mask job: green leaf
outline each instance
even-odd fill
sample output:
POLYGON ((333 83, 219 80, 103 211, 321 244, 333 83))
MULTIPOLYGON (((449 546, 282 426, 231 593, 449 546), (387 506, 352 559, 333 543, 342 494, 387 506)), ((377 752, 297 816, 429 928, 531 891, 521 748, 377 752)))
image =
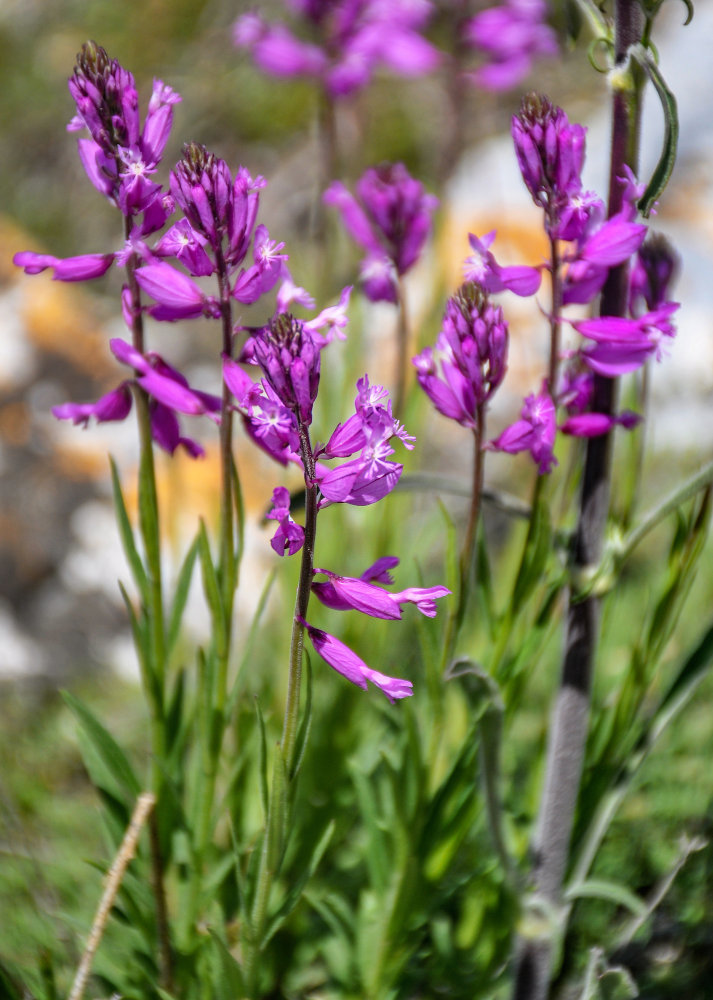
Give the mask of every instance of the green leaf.
POLYGON ((227 699, 226 718, 231 718, 240 694, 240 682, 246 668, 250 664, 256 639, 259 634, 262 623, 262 617, 266 608, 270 592, 277 575, 277 570, 275 569, 269 573, 264 586, 244 644, 244 653, 238 668, 233 686, 227 699))
POLYGON ((66 703, 75 715, 84 733, 115 784, 115 788, 107 791, 119 790, 132 800, 137 798, 142 790, 137 778, 128 760, 116 741, 95 717, 84 703, 71 693, 64 691, 62 695, 66 703))
POLYGON ((269 793, 267 771, 267 759, 266 732, 264 719, 257 696, 255 698, 255 706, 258 724, 259 739, 258 740, 258 767, 260 795, 264 821, 267 822, 269 811, 269 793))
POLYGON ((224 648, 226 641, 226 634, 225 613, 220 586, 215 565, 213 563, 205 522, 201 520, 198 536, 199 552, 201 564, 204 594, 210 611, 214 633, 214 644, 217 649, 224 648))
POLYGON ((292 883, 290 890, 282 904, 270 922, 265 934, 264 943, 268 942, 288 917, 298 903, 303 893, 305 886, 316 870, 327 847, 333 835, 335 827, 335 820, 331 820, 325 830, 314 849, 307 865, 302 868, 297 877, 292 883))
POLYGON ((677 152, 679 129, 676 98, 666 84, 656 62, 641 45, 634 48, 634 56, 648 75, 661 101, 664 117, 664 140, 662 153, 650 180, 639 202, 638 206, 644 217, 648 217, 653 206, 664 190, 672 174, 677 152))
POLYGON ((187 552, 180 570, 173 599, 168 627, 166 653, 168 658, 173 651, 180 634, 183 615, 190 587, 191 580, 199 543, 197 536, 187 552))
POLYGON ((306 661, 306 692, 305 709, 299 724, 296 740, 293 767, 288 780, 293 783, 300 770, 309 737, 312 720, 312 709, 313 675, 309 653, 305 649, 304 653, 306 661))
POLYGON ((215 1000, 236 1000, 245 996, 245 987, 240 966, 216 932, 211 930, 212 951, 213 965, 214 970, 212 988, 205 993, 215 1000))
POLYGON ((113 497, 119 531, 123 549, 133 577, 143 603, 147 605, 149 597, 149 585, 147 575, 137 548, 131 524, 128 515, 123 495, 117 467, 114 459, 110 457, 113 497))
POLYGON ((564 897, 568 902, 585 898, 604 900, 629 910, 637 916, 644 916, 647 912, 646 904, 634 893, 623 885, 609 880, 599 879, 590 879, 569 885, 565 890, 564 897))
POLYGON ((515 616, 535 589, 540 589, 545 575, 545 571, 552 549, 552 534, 546 502, 539 489, 528 529, 528 533, 522 559, 512 594, 512 608, 515 616))

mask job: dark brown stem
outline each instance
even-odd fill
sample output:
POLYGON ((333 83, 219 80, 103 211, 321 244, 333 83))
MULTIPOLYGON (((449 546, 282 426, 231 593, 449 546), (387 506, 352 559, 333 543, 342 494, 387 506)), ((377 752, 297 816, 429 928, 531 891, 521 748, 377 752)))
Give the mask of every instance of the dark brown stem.
MULTIPOLYGON (((562 914, 562 888, 568 864, 570 844, 586 742, 593 667, 599 629, 600 601, 595 595, 578 601, 575 594, 568 606, 562 674, 549 734, 544 786, 534 844, 534 890, 552 924, 541 938, 520 941, 514 992, 515 1000, 547 1000, 551 980, 555 936, 564 929, 557 926, 562 914)), ((609 502, 611 453, 611 435, 605 435, 588 440, 573 555, 574 577, 598 563, 601 554, 609 502)), ((616 89, 613 96, 612 142, 608 212, 609 218, 621 209, 623 201, 622 177, 624 164, 637 169, 641 80, 637 80, 629 89, 616 89)), ((639 41, 643 27, 642 10, 637 0, 616 0, 616 59, 619 66, 623 65, 629 47, 639 41)), ((624 316, 627 308, 628 267, 626 263, 610 270, 601 298, 601 315, 624 316)), ((616 380, 596 376, 592 410, 612 414, 616 395, 616 380)))

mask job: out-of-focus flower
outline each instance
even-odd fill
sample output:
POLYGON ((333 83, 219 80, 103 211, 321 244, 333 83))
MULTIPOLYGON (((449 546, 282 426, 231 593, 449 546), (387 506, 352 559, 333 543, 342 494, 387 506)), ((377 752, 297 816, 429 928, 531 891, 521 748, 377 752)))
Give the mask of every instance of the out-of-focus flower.
POLYGON ((440 63, 440 54, 420 33, 432 13, 432 4, 427 0, 327 0, 304 3, 293 0, 288 5, 306 19, 317 44, 301 40, 285 24, 269 24, 255 11, 241 16, 234 25, 233 38, 236 46, 250 50, 256 63, 264 72, 281 77, 305 76, 319 80, 331 99, 344 97, 366 86, 378 66, 384 66, 401 75, 414 76, 431 72, 440 63))
POLYGON ((666 302, 657 309, 636 318, 605 316, 572 322, 572 326, 583 336, 596 342, 594 346, 583 349, 581 355, 586 364, 597 374, 614 377, 634 371, 643 365, 648 358, 652 356, 661 361, 666 346, 675 336, 676 330, 670 318, 679 307, 678 303, 666 302))
POLYGON ((489 442, 486 446, 489 450, 505 451, 512 454, 528 450, 538 466, 539 474, 547 474, 556 462, 553 452, 556 433, 556 410, 552 400, 543 387, 539 395, 531 395, 526 398, 521 413, 521 418, 502 432, 497 439, 489 442))
POLYGON ((357 184, 356 199, 341 182, 335 181, 322 196, 325 203, 337 208, 349 233, 367 252, 361 272, 365 292, 371 301, 398 301, 396 277, 405 274, 417 260, 431 229, 432 214, 438 203, 436 197, 426 193, 421 183, 410 176, 403 163, 383 165, 367 170, 357 184))
POLYGON ((501 308, 492 304, 482 290, 473 283, 467 283, 448 301, 441 330, 434 349, 428 347, 413 359, 419 383, 439 412, 467 427, 477 428, 479 410, 490 398, 501 383, 506 371, 508 340, 508 327, 501 308))
POLYGON ((490 249, 497 232, 493 230, 480 239, 473 234, 469 234, 469 240, 473 253, 464 262, 464 276, 466 280, 474 282, 482 287, 484 291, 493 294, 508 290, 519 296, 527 297, 536 293, 541 284, 541 273, 537 268, 521 265, 503 267, 499 265, 490 249))
POLYGON ((547 6, 544 0, 506 0, 498 6, 481 11, 466 23, 464 31, 465 41, 487 56, 487 63, 469 75, 474 83, 488 90, 499 91, 515 87, 526 77, 536 57, 557 55, 558 49, 556 34, 546 23, 547 6))
POLYGON ((679 256, 666 238, 660 234, 649 234, 639 249, 630 273, 630 311, 635 315, 639 313, 642 301, 649 312, 656 310, 668 300, 668 293, 676 277, 680 264, 679 256))

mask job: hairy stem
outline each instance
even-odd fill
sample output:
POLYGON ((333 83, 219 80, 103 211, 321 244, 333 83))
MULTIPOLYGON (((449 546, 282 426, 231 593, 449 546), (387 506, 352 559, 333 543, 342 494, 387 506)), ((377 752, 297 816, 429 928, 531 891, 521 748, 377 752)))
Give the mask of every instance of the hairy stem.
POLYGON ((307 426, 300 422, 300 451, 304 469, 306 496, 304 538, 290 644, 288 684, 281 740, 276 752, 267 816, 249 928, 245 941, 243 970, 248 997, 258 997, 258 965, 273 880, 278 873, 284 846, 284 833, 289 789, 293 780, 298 729, 304 634, 303 621, 307 615, 313 571, 317 521, 318 488, 314 483, 315 463, 307 426))

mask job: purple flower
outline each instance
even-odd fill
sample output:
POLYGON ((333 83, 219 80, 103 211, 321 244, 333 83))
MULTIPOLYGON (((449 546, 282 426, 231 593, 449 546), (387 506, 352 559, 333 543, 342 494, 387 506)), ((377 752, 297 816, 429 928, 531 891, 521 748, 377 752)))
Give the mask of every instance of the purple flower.
POLYGON ((299 453, 299 432, 295 414, 281 403, 265 379, 256 384, 234 360, 223 357, 223 376, 226 384, 235 397, 247 432, 254 443, 282 465, 294 462, 300 463, 299 453))
MULTIPOLYGON (((135 370, 135 382, 143 388, 149 396, 152 436, 160 446, 172 455, 180 444, 194 457, 204 454, 202 447, 192 439, 181 436, 177 412, 192 415, 205 414, 217 421, 221 405, 220 398, 191 388, 183 375, 165 362, 161 356, 153 352, 143 355, 118 337, 109 341, 112 352, 119 361, 135 370)), ((91 417, 100 422, 125 420, 131 409, 132 399, 129 380, 124 382, 92 404, 65 403, 51 409, 55 417, 86 426, 91 417)))
POLYGON ((345 226, 352 236, 368 253, 362 267, 365 292, 372 301, 397 301, 396 275, 403 275, 417 261, 431 228, 431 216, 438 203, 435 197, 424 192, 422 184, 410 176, 403 163, 396 163, 368 169, 357 183, 357 200, 340 181, 335 181, 323 196, 324 203, 338 208, 345 226))
POLYGON ((473 81, 488 90, 504 90, 517 86, 529 72, 535 57, 557 54, 558 48, 555 32, 545 23, 547 8, 544 0, 507 0, 499 6, 483 10, 466 23, 464 37, 467 42, 484 53, 488 58, 486 65, 471 74, 473 81))
POLYGON ((585 152, 585 129, 580 125, 570 123, 564 111, 556 107, 544 96, 532 93, 524 98, 519 113, 513 116, 511 129, 517 157, 523 179, 535 203, 545 211, 547 232, 554 238, 564 238, 560 231, 564 215, 571 222, 571 214, 568 209, 570 199, 581 192, 581 174, 585 152))
POLYGON ((439 53, 419 33, 430 16, 432 4, 426 0, 334 0, 304 3, 291 0, 290 6, 309 21, 312 33, 318 35, 319 45, 298 39, 284 24, 270 25, 256 11, 244 15, 235 23, 233 37, 236 46, 251 50, 256 63, 264 72, 281 77, 306 76, 319 80, 332 100, 350 94, 368 84, 376 67, 383 64, 401 75, 418 75, 432 71, 440 60, 439 53))
POLYGON ((357 383, 358 394, 355 401, 355 414, 337 427, 324 448, 316 452, 316 457, 323 456, 327 458, 344 457, 360 452, 359 457, 344 463, 334 469, 330 469, 319 463, 317 467, 317 480, 324 499, 320 503, 320 507, 332 502, 343 502, 358 506, 369 505, 381 499, 394 489, 403 469, 403 465, 389 460, 394 451, 390 444, 391 438, 398 437, 407 448, 412 448, 413 439, 392 415, 390 401, 382 402, 387 395, 382 386, 370 386, 368 376, 364 375, 357 383))
POLYGON ((595 346, 583 349, 581 355, 587 366, 600 375, 614 377, 634 371, 640 367, 652 356, 661 361, 665 346, 675 336, 676 330, 670 318, 679 307, 678 303, 669 302, 652 311, 632 320, 624 317, 606 316, 572 322, 572 326, 585 337, 595 341, 595 346))
POLYGON ((133 76, 115 60, 111 60, 104 49, 93 42, 87 42, 78 55, 74 72, 67 85, 78 109, 68 127, 71 131, 87 128, 91 137, 79 140, 80 159, 91 182, 101 193, 115 203, 128 218, 144 212, 143 234, 161 228, 170 212, 170 206, 164 203, 160 186, 150 179, 157 169, 172 127, 173 106, 181 100, 180 96, 159 80, 155 80, 143 129, 141 129, 137 93, 133 76))
POLYGON ((668 292, 676 277, 680 263, 678 255, 665 237, 660 234, 649 234, 644 243, 640 246, 630 274, 630 311, 635 315, 639 310, 637 308, 642 300, 648 311, 653 311, 662 306, 668 299, 668 292))
POLYGON ((556 410, 552 400, 543 387, 539 395, 530 395, 525 399, 520 419, 503 431, 498 438, 488 443, 486 449, 504 451, 512 454, 528 450, 538 466, 539 474, 548 473, 556 462, 553 453, 556 430, 556 410))
POLYGON ((572 415, 559 426, 559 430, 568 435, 588 438, 602 435, 608 433, 617 425, 622 426, 626 429, 631 429, 641 421, 641 416, 631 411, 625 411, 618 415, 593 412, 572 415))
MULTIPOLYGON (((260 189, 266 185, 262 177, 254 178, 241 166, 234 179, 227 164, 198 143, 184 145, 183 157, 171 173, 170 184, 172 196, 185 217, 168 230, 157 244, 154 253, 160 257, 175 257, 195 276, 218 274, 236 300, 245 304, 253 303, 274 286, 283 273, 287 255, 281 252, 285 244, 272 241, 265 225, 256 225, 260 189), (252 244, 253 264, 242 267, 252 244)), ((148 280, 144 277, 144 288, 160 305, 151 312, 158 319, 176 319, 200 315, 221 316, 215 300, 207 296, 181 272, 166 264, 148 265, 156 268, 148 280)))
MULTIPOLYGON (((414 603, 421 613, 428 617, 436 617, 436 600, 451 593, 446 587, 438 586, 427 588, 408 588, 402 592, 393 593, 371 583, 374 567, 370 567, 360 578, 343 577, 324 569, 315 569, 314 574, 324 574, 327 578, 327 583, 312 582, 312 590, 322 603, 335 610, 357 610, 372 617, 390 620, 398 620, 402 617, 401 604, 414 603)), ((384 557, 391 560, 395 557, 384 557)))
POLYGON ((278 527, 270 543, 274 551, 284 557, 286 550, 290 556, 298 552, 304 544, 304 529, 290 517, 290 498, 289 491, 283 487, 277 487, 273 492, 272 501, 273 507, 267 515, 267 519, 274 519, 278 521, 278 527))
POLYGON ((646 235, 646 225, 630 221, 628 209, 607 220, 584 240, 574 253, 566 257, 568 264, 563 283, 563 304, 587 303, 602 289, 610 268, 626 261, 641 245, 646 235))
POLYGON ((282 314, 272 319, 268 325, 257 331, 252 340, 253 356, 262 369, 267 382, 282 405, 293 412, 301 424, 310 425, 312 418, 312 407, 318 391, 320 370, 320 347, 304 324, 289 314, 282 314))
POLYGON ((472 283, 467 283, 448 301, 441 330, 434 349, 428 347, 413 359, 419 383, 439 412, 467 427, 478 428, 478 410, 490 399, 505 375, 508 343, 508 328, 500 307, 492 305, 481 289, 472 283))
POLYGON ((311 642, 316 652, 334 669, 363 690, 367 689, 368 680, 381 690, 391 702, 413 695, 413 685, 410 681, 385 675, 369 667, 348 647, 334 636, 312 626, 303 619, 299 619, 306 629, 311 642))
POLYGON ((471 281, 481 286, 484 291, 494 294, 506 290, 512 291, 514 294, 525 297, 535 294, 539 288, 541 281, 541 275, 539 269, 526 266, 517 266, 503 267, 498 264, 489 248, 494 241, 496 234, 494 229, 480 240, 473 234, 469 234, 469 241, 474 253, 466 259, 464 266, 464 274, 466 281, 471 281))
POLYGON ((136 279, 140 287, 158 303, 148 310, 157 320, 171 321, 193 318, 203 315, 220 318, 220 305, 214 297, 206 295, 202 290, 191 278, 164 262, 158 262, 137 268, 136 279))
POLYGON ((70 420, 76 425, 88 426, 89 421, 92 417, 99 423, 124 420, 129 414, 132 404, 132 397, 129 383, 124 382, 94 402, 82 404, 69 402, 52 407, 52 413, 57 419, 70 420))
POLYGON ((13 258, 13 263, 24 270, 26 274, 33 275, 40 273, 49 268, 54 269, 53 279, 68 282, 88 280, 105 275, 114 259, 114 254, 88 254, 62 259, 50 255, 36 253, 29 251, 22 251, 15 254, 13 258))

